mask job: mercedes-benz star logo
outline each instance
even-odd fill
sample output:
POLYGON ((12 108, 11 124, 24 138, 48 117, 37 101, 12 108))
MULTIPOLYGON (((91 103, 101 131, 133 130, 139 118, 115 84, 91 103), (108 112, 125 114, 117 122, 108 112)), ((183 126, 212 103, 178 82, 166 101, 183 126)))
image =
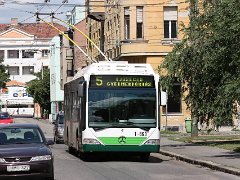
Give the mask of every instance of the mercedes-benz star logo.
POLYGON ((118 142, 121 144, 125 144, 126 142, 126 137, 125 136, 121 136, 118 138, 118 142))

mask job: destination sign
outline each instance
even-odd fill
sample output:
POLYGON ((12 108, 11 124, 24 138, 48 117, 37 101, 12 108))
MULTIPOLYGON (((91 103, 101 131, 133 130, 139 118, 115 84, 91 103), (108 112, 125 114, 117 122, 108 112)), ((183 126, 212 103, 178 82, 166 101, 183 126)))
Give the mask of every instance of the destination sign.
POLYGON ((122 88, 141 88, 139 87, 146 88, 152 88, 155 86, 154 81, 154 77, 152 76, 145 76, 127 75, 91 75, 90 80, 90 87, 107 88, 113 88, 111 87, 122 88))

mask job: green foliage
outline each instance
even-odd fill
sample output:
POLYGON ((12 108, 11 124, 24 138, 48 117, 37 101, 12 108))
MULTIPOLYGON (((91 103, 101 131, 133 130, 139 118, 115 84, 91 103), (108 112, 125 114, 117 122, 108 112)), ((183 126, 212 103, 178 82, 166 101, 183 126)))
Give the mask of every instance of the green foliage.
POLYGON ((168 75, 162 78, 162 86, 170 90, 175 77, 184 84, 183 91, 188 91, 185 100, 192 113, 192 116, 203 122, 213 121, 218 126, 231 123, 233 113, 236 113, 235 103, 240 101, 240 30, 240 5, 239 0, 222 0, 220 1, 204 1, 204 4, 197 6, 202 8, 197 10, 200 13, 193 11, 189 26, 183 28, 185 35, 181 43, 177 44, 173 50, 159 67, 159 72, 163 69, 167 69, 168 75))
POLYGON ((3 63, 3 59, 0 59, 0 88, 3 87, 7 86, 6 85, 6 82, 10 81, 9 76, 6 70, 6 66, 1 63, 3 63))
POLYGON ((42 78, 42 73, 40 72, 34 74, 37 78, 27 83, 27 92, 33 96, 35 104, 36 103, 40 103, 38 104, 42 107, 42 111, 44 109, 50 112, 50 105, 51 107, 50 98, 50 71, 51 70, 47 69, 43 71, 43 76, 42 78))

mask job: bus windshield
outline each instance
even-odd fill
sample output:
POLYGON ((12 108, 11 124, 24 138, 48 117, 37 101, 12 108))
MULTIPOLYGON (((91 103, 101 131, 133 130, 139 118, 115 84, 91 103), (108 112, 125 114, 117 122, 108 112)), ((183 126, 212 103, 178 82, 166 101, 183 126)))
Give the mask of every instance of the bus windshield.
POLYGON ((88 114, 89 120, 89 127, 96 128, 106 128, 110 127, 119 128, 127 127, 131 128, 134 127, 145 128, 149 128, 156 127, 156 92, 155 88, 118 88, 114 89, 94 88, 89 88, 88 101, 89 110, 88 114))

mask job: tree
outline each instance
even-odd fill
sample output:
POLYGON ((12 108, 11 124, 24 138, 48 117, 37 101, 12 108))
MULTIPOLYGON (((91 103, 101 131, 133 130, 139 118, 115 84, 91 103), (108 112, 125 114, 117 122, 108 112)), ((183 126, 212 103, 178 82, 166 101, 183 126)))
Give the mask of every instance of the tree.
MULTIPOLYGON (((185 35, 182 41, 174 47, 173 51, 167 55, 164 61, 159 67, 159 71, 167 70, 167 75, 162 78, 162 85, 171 91, 171 85, 176 77, 183 85, 183 92, 187 91, 185 98, 186 103, 189 109, 190 108, 196 131, 197 126, 197 122, 213 122, 216 126, 220 126, 224 124, 231 124, 233 114, 235 114, 237 110, 235 104, 239 103, 240 97, 240 33, 239 29, 240 25, 240 5, 239 0, 223 0, 219 1, 211 0, 197 6, 202 8, 197 10, 199 13, 192 11, 189 24, 188 27, 183 27, 183 31, 185 35)), ((192 10, 195 8, 193 3, 192 10)))
POLYGON ((40 72, 34 74, 37 78, 28 82, 27 85, 27 92, 33 96, 34 102, 39 104, 41 107, 42 113, 43 115, 44 110, 50 112, 51 105, 50 98, 50 71, 51 70, 47 69, 42 72, 44 73, 40 72))
POLYGON ((0 87, 4 87, 3 88, 6 86, 6 82, 10 81, 9 76, 9 74, 7 72, 7 68, 4 64, 3 66, 3 59, 0 59, 0 87))

